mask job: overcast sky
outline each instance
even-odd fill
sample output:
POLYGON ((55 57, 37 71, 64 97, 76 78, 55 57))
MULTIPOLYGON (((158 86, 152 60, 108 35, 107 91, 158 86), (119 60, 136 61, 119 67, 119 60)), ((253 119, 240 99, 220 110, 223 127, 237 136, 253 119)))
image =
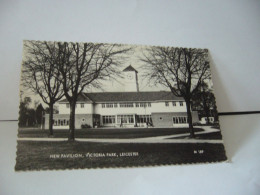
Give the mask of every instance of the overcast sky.
MULTIPOLYGON (((126 67, 130 65, 135 68, 138 72, 138 77, 139 91, 155 91, 168 90, 168 89, 162 86, 156 86, 151 83, 148 83, 148 81, 142 77, 144 71, 142 68, 143 62, 139 59, 143 56, 143 52, 147 46, 140 46, 132 45, 133 49, 129 55, 128 59, 123 62, 122 67, 119 69, 123 71, 126 67)), ((102 89, 88 88, 87 88, 83 91, 88 92, 113 92, 124 91, 124 89, 123 80, 119 78, 118 80, 121 82, 118 82, 114 80, 110 80, 102 81, 102 89)), ((21 88, 19 88, 23 90, 23 98, 28 96, 31 97, 32 101, 31 105, 29 106, 33 107, 35 101, 38 101, 42 103, 44 107, 48 106, 44 104, 39 96, 40 95, 35 95, 31 92, 27 90, 25 90, 21 85, 21 88)))

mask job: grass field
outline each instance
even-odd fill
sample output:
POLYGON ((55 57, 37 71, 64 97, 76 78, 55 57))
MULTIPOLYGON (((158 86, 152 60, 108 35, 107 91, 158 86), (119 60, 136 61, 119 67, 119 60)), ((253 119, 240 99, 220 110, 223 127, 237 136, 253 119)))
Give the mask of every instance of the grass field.
MULTIPOLYGON (((205 140, 205 139, 210 140, 221 140, 222 138, 221 132, 219 131, 220 132, 215 132, 204 134, 198 134, 196 135, 196 139, 205 140)), ((181 137, 171 138, 167 138, 170 139, 182 139, 189 138, 189 136, 179 136, 181 137)))
POLYGON ((218 144, 198 143, 194 144, 188 143, 158 143, 154 144, 142 143, 106 143, 76 142, 57 142, 23 141, 18 141, 17 160, 15 168, 17 171, 22 170, 34 170, 61 169, 84 168, 111 167, 143 166, 190 163, 213 162, 224 161, 226 158, 223 144, 218 144), (91 153, 100 154, 100 157, 90 157, 85 155, 91 153), (78 154, 80 157, 61 157, 62 153, 65 156, 72 154, 78 154), (120 156, 128 152, 138 154, 134 156, 120 156), (114 157, 108 157, 111 153, 117 154, 114 157), (56 154, 61 156, 56 158, 50 157, 56 154))
MULTIPOLYGON (((76 129, 75 132, 75 137, 78 138, 116 138, 120 139, 125 138, 138 138, 151 137, 169 135, 173 135, 185 133, 189 133, 189 129, 187 128, 123 128, 117 129, 109 128, 105 128, 103 129, 76 129)), ((28 129, 30 130, 19 130, 18 133, 18 137, 22 138, 23 137, 48 137, 49 132, 46 130, 32 129, 28 129)), ((68 136, 68 130, 54 130, 54 137, 57 138, 67 138, 68 136)), ((203 131, 203 129, 199 128, 194 128, 194 131, 197 132, 203 131)))

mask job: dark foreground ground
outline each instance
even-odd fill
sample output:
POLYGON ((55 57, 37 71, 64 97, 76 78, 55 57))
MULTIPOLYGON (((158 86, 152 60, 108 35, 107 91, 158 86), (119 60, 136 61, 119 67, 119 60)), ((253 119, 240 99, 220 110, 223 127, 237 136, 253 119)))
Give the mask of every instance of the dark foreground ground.
POLYGON ((190 163, 214 162, 225 161, 226 159, 225 152, 223 144, 194 143, 159 143, 153 144, 149 143, 106 143, 76 142, 54 142, 18 141, 17 160, 15 170, 36 170, 59 169, 87 168, 108 167, 119 167, 142 166, 177 164, 190 163))
MULTIPOLYGON (((185 133, 189 133, 189 129, 187 128, 123 128, 117 129, 109 128, 106 128, 102 129, 76 129, 75 132, 75 138, 116 138, 120 139, 125 138, 137 138, 152 137, 156 136, 173 135, 185 133)), ((48 137, 49 132, 48 130, 32 129, 24 129, 18 131, 18 137, 33 137, 31 138, 38 137, 48 137)), ((54 130, 54 136, 52 137, 59 138, 67 138, 68 136, 68 130, 54 130)), ((199 128, 194 128, 194 131, 197 132, 203 131, 203 129, 199 128)))

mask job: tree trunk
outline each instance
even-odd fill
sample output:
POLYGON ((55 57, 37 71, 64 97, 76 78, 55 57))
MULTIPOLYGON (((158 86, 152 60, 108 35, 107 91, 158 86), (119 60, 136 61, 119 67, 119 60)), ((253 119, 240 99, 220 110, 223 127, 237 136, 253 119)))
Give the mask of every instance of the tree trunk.
POLYGON ((49 135, 52 136, 53 136, 53 104, 49 104, 49 112, 50 110, 49 117, 49 135))
POLYGON ((190 137, 192 138, 196 137, 194 135, 194 131, 192 123, 192 119, 191 108, 191 103, 189 99, 187 99, 186 101, 185 99, 186 103, 187 116, 190 132, 190 137))
POLYGON ((75 139, 75 111, 76 101, 73 100, 70 104, 70 114, 69 129, 69 135, 68 140, 70 141, 74 141, 75 139))

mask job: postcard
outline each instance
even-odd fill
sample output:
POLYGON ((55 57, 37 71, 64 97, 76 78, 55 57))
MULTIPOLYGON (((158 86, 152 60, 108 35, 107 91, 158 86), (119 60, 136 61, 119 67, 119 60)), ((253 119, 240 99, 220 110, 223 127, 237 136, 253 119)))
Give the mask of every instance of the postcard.
POLYGON ((88 168, 136 167, 202 163, 222 162, 227 160, 220 128, 210 69, 209 54, 208 49, 187 48, 164 46, 152 46, 98 43, 86 43, 35 41, 27 41, 23 42, 23 57, 21 71, 19 125, 17 143, 16 171, 80 169, 88 168))

